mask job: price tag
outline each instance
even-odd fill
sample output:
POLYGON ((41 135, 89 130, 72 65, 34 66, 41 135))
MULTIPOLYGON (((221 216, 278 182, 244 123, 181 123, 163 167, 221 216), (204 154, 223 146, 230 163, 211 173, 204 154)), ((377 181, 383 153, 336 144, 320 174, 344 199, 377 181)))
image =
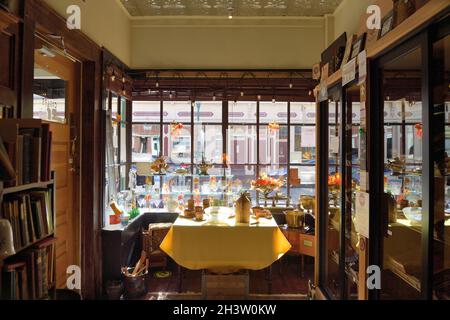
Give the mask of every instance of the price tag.
POLYGON ((343 66, 342 85, 343 86, 353 81, 356 77, 356 59, 357 58, 353 59, 349 62, 343 66))
POLYGON ((338 154, 339 152, 339 137, 337 136, 330 136, 329 143, 329 152, 331 153, 338 154))
POLYGON ((355 227, 356 231, 362 236, 369 239, 369 205, 370 195, 365 192, 357 192, 356 195, 355 205, 356 205, 355 227))

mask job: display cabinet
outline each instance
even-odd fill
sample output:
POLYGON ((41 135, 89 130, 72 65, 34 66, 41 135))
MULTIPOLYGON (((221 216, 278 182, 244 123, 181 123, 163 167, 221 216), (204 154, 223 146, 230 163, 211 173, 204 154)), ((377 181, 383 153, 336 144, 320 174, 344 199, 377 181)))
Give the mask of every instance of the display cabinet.
POLYGON ((373 201, 371 209, 376 210, 375 202, 381 199, 385 203, 380 209, 380 215, 371 219, 373 237, 371 261, 381 267, 381 289, 372 293, 373 298, 384 299, 448 299, 450 290, 450 247, 449 238, 450 216, 447 209, 448 197, 448 177, 449 149, 448 125, 449 87, 448 50, 449 38, 448 17, 415 37, 374 61, 374 84, 373 89, 376 93, 373 103, 376 107, 372 111, 374 135, 379 143, 371 150, 373 162, 377 164, 373 169, 374 177, 371 185, 373 189, 373 201))
POLYGON ((419 11, 428 24, 420 24, 414 20, 409 20, 409 26, 401 25, 385 37, 366 48, 368 73, 365 79, 359 79, 359 63, 356 69, 355 80, 343 86, 340 82, 343 77, 341 70, 323 81, 316 92, 326 85, 329 97, 318 104, 318 148, 317 152, 318 166, 317 209, 319 213, 318 226, 318 258, 316 284, 320 297, 331 299, 449 299, 450 285, 450 212, 449 208, 450 128, 449 108, 450 84, 449 59, 450 9, 430 3, 427 10, 419 11), (373 275, 380 280, 380 287, 367 287, 368 275, 373 275), (362 207, 358 197, 363 194, 368 203, 362 207))
POLYGON ((321 129, 321 153, 319 156, 319 181, 327 182, 329 183, 322 183, 319 191, 320 239, 320 248, 319 263, 320 267, 319 278, 319 284, 329 298, 334 299, 343 299, 343 266, 345 261, 341 246, 344 234, 342 228, 344 224, 344 216, 343 212, 344 204, 343 190, 341 181, 343 169, 342 155, 344 139, 343 129, 344 117, 342 106, 342 92, 339 85, 329 91, 329 99, 320 104, 320 110, 319 125, 321 129))

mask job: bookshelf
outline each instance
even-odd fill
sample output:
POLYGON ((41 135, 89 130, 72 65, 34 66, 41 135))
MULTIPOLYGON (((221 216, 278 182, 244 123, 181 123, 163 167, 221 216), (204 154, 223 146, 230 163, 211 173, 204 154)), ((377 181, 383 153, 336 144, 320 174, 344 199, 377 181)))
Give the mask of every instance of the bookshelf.
POLYGON ((6 157, 14 168, 15 175, 4 181, 0 181, 0 218, 10 221, 13 233, 13 243, 15 254, 0 261, 0 300, 35 300, 50 299, 54 294, 56 287, 56 243, 55 230, 56 226, 55 197, 55 173, 50 171, 51 137, 48 126, 39 120, 0 120, 0 135, 8 153, 6 157), (21 135, 30 135, 28 146, 23 144, 21 135), (28 157, 28 160, 20 159, 28 157))
MULTIPOLYGON (((45 299, 51 296, 55 289, 56 278, 55 273, 56 269, 55 242, 55 228, 54 228, 56 216, 54 209, 55 198, 54 193, 55 188, 54 179, 54 173, 52 173, 52 181, 31 184, 24 186, 9 188, 4 188, 0 200, 0 204, 2 208, 2 218, 6 218, 3 204, 14 199, 19 195, 28 194, 33 194, 33 192, 51 192, 50 202, 52 218, 52 230, 44 233, 39 237, 22 246, 18 246, 14 243, 15 255, 11 256, 0 262, 2 269, 0 284, 2 294, 1 299, 9 299, 5 294, 5 275, 7 266, 12 265, 17 265, 21 266, 20 263, 26 263, 25 258, 32 253, 40 252, 44 252, 43 249, 49 249, 46 256, 48 270, 37 271, 39 273, 46 273, 47 285, 44 293, 31 293, 33 285, 30 282, 22 287, 31 292, 26 295, 27 299, 45 299), (52 269, 51 273, 47 271, 52 269)), ((39 281, 46 281, 33 276, 32 279, 27 281, 34 281, 34 288, 40 286, 39 281)), ((32 268, 36 268, 31 259, 25 267, 32 268)), ((21 293, 16 298, 24 299, 21 293)))

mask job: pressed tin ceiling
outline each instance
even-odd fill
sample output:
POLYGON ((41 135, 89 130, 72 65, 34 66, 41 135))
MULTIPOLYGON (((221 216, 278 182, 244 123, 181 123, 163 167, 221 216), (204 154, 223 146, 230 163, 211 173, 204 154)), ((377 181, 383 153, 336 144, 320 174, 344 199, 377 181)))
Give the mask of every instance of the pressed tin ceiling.
POLYGON ((228 16, 231 14, 235 16, 252 17, 257 16, 272 16, 276 17, 285 16, 308 16, 315 17, 333 13, 343 0, 120 0, 131 16, 135 17, 150 16, 228 16))

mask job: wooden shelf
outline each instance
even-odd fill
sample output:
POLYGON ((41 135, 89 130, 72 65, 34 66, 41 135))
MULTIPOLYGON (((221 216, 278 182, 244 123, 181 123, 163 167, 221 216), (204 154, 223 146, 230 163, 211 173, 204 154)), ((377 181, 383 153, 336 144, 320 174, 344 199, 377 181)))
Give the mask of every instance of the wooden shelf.
MULTIPOLYGON (((403 39, 404 39, 415 30, 417 30, 431 21, 442 12, 450 7, 448 0, 435 0, 430 1, 400 24, 390 32, 386 34, 383 38, 379 39, 366 48, 367 54, 367 58, 376 58, 382 54, 386 50, 398 43, 403 39)), ((337 84, 342 78, 342 70, 340 69, 332 74, 325 82, 329 88, 337 84)))
POLYGON ((3 191, 3 195, 5 195, 17 193, 33 189, 42 189, 49 188, 47 187, 55 182, 52 180, 45 182, 41 182, 23 185, 14 187, 6 188, 3 191))
POLYGON ((54 238, 54 233, 52 233, 50 234, 45 236, 40 239, 37 240, 31 243, 24 247, 17 249, 15 249, 15 254, 13 257, 28 249, 33 248, 31 247, 35 246, 41 242, 42 242, 48 239, 53 238, 54 238))

